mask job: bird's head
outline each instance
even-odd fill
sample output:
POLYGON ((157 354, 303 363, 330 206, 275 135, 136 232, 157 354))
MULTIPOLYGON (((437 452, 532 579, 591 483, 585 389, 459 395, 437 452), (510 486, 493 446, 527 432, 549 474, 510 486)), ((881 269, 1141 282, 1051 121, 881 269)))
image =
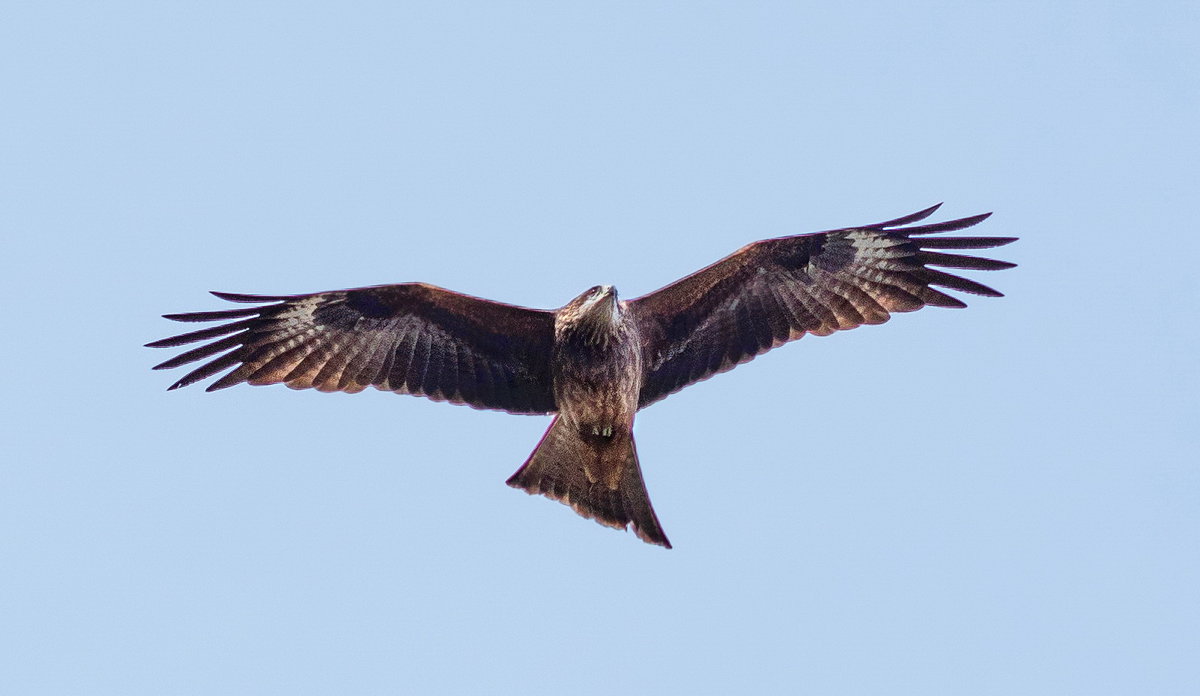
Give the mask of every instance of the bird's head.
POLYGON ((616 289, 610 285, 599 285, 591 288, 581 294, 565 306, 563 312, 572 324, 589 326, 597 330, 610 328, 619 320, 621 310, 616 289))
POLYGON ((572 302, 582 315, 588 315, 598 317, 603 316, 614 317, 617 311, 618 298, 616 289, 611 285, 599 285, 591 288, 580 295, 572 302))

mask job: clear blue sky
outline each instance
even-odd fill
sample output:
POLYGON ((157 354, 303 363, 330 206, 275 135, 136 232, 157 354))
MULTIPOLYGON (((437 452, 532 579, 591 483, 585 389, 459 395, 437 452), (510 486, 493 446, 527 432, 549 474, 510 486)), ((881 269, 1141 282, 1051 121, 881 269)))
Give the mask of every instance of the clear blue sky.
POLYGON ((0 692, 7 694, 789 693, 840 694, 1200 694, 1200 384, 1197 367, 1200 158, 1200 13, 1195 2, 891 3, 815 8, 806 3, 44 3, 9 3, 0 14, 0 214, 6 376, 0 490, 0 692), (169 354, 140 347, 177 329, 160 313, 221 308, 206 290, 289 293, 418 280, 516 304, 555 308, 592 284, 614 283, 626 298, 650 291, 757 239, 885 220, 946 200, 937 220, 995 210, 979 232, 1023 238, 995 254, 1021 267, 976 277, 1008 293, 958 311, 930 309, 831 338, 807 338, 666 400, 639 415, 637 434, 647 484, 675 550, 656 549, 503 485, 535 445, 549 419, 502 415, 376 392, 348 396, 270 388, 164 391, 176 376, 148 369, 169 354))

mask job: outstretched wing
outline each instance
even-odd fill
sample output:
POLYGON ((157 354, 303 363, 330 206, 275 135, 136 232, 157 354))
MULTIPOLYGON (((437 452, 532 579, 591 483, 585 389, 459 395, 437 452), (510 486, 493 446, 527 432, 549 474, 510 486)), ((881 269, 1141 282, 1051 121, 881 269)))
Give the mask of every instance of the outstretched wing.
POLYGON ((642 333, 645 371, 639 406, 643 407, 686 386, 743 363, 768 350, 809 333, 821 335, 887 321, 891 313, 912 311, 925 306, 966 307, 965 303, 932 287, 939 286, 978 295, 1001 296, 999 292, 979 283, 931 267, 997 271, 1015 266, 1011 263, 941 251, 992 248, 1016 241, 1007 237, 923 237, 973 226, 991 215, 985 214, 942 223, 905 227, 929 217, 939 206, 874 225, 759 241, 675 283, 630 302, 642 333))
POLYGON ((282 383, 292 388, 355 393, 369 387, 520 414, 542 414, 556 411, 551 385, 550 360, 554 322, 554 313, 487 301, 419 282, 289 296, 265 296, 213 292, 221 299, 258 306, 220 311, 164 315, 169 319, 185 322, 225 321, 229 323, 149 343, 148 347, 171 347, 216 339, 155 366, 161 370, 208 359, 169 388, 175 389, 234 368, 207 388, 208 392, 246 382, 255 385, 282 383))

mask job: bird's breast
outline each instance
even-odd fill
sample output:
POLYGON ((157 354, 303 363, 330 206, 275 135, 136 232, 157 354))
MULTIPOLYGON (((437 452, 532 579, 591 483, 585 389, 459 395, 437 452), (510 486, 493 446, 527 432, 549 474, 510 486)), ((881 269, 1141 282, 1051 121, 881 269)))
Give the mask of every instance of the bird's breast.
POLYGON ((555 396, 560 414, 582 427, 604 430, 630 426, 637 406, 642 376, 642 363, 640 345, 634 333, 627 327, 617 326, 607 340, 597 341, 591 336, 574 335, 569 331, 558 332, 552 363, 555 396))

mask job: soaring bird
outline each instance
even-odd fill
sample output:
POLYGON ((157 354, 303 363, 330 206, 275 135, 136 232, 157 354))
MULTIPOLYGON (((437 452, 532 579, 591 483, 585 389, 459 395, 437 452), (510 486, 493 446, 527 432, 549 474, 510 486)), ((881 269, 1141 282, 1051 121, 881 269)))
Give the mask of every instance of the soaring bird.
POLYGON ((161 370, 206 360, 168 388, 173 390, 230 370, 206 388, 211 391, 243 383, 355 393, 368 387, 509 413, 554 415, 548 429, 528 459, 507 481, 508 485, 569 504, 578 514, 619 530, 631 526, 641 540, 670 548, 645 488, 632 431, 637 411, 685 387, 741 364, 768 350, 810 334, 820 336, 888 320, 891 314, 932 306, 962 308, 967 305, 934 286, 982 296, 1003 296, 992 288, 933 267, 987 271, 1014 267, 1007 262, 947 252, 998 247, 1017 240, 1011 237, 930 236, 976 226, 991 213, 934 224, 915 225, 937 211, 937 206, 881 223, 753 242, 718 262, 642 297, 621 301, 612 285, 593 286, 558 310, 537 310, 481 299, 422 283, 403 283, 297 295, 253 295, 212 292, 222 299, 254 307, 164 315, 175 322, 227 322, 146 344, 150 347, 173 347, 210 340, 154 367, 161 370))

